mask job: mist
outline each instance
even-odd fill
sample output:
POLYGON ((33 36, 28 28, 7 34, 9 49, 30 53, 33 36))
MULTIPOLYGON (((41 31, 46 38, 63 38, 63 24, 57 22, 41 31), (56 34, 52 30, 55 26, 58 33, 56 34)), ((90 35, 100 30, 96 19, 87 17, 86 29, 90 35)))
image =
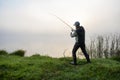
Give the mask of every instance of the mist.
POLYGON ((22 49, 26 50, 28 56, 33 54, 38 53, 45 55, 48 55, 56 57, 59 56, 63 56, 63 53, 66 48, 71 56, 71 51, 74 44, 74 39, 71 38, 70 35, 71 30, 63 23, 55 17, 49 14, 51 14, 51 13, 56 15, 63 19, 65 21, 74 28, 73 24, 74 24, 75 21, 80 21, 81 25, 85 27, 86 33, 86 42, 88 42, 90 37, 94 35, 101 34, 119 33, 120 27, 120 15, 119 17, 120 11, 120 4, 119 6, 120 1, 118 0, 59 0, 61 1, 55 0, 5 0, 1 0, 0 3, 0 49, 4 49, 11 52, 17 49, 22 49))

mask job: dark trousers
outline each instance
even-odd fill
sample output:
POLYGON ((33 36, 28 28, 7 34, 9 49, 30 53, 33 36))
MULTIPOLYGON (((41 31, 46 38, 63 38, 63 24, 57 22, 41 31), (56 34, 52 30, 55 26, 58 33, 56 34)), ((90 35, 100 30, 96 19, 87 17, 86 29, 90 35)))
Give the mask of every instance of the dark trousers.
POLYGON ((90 62, 89 54, 88 56, 85 46, 85 43, 79 44, 80 43, 75 43, 74 48, 73 46, 72 54, 74 62, 75 64, 77 62, 76 55, 76 50, 77 52, 78 48, 81 48, 82 51, 88 63, 89 62, 90 62))

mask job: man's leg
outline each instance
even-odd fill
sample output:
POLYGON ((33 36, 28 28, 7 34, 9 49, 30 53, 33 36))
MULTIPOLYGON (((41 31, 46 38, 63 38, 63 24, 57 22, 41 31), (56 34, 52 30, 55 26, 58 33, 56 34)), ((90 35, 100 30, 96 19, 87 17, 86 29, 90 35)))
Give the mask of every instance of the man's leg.
POLYGON ((81 44, 80 46, 82 51, 83 52, 85 57, 86 57, 87 62, 90 62, 90 59, 85 47, 85 44, 81 44))
POLYGON ((77 64, 76 53, 76 52, 80 46, 78 45, 80 44, 76 43, 75 44, 73 48, 72 53, 74 64, 77 64))

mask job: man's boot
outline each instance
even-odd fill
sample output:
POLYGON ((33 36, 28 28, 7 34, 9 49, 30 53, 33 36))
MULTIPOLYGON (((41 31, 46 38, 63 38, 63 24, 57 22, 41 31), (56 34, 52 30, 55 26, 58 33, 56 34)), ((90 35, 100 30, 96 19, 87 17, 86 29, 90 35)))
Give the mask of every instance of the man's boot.
POLYGON ((75 56, 73 56, 73 61, 69 64, 76 65, 77 65, 77 60, 75 56))
POLYGON ((87 63, 91 63, 89 56, 89 55, 85 58, 87 59, 87 63))

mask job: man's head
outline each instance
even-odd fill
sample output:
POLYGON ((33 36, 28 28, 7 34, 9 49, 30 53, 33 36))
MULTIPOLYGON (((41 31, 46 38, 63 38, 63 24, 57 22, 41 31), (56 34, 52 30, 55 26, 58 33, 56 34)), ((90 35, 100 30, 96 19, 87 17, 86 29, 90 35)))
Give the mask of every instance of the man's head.
POLYGON ((74 24, 75 27, 78 28, 80 27, 80 22, 78 21, 77 20, 74 24))

